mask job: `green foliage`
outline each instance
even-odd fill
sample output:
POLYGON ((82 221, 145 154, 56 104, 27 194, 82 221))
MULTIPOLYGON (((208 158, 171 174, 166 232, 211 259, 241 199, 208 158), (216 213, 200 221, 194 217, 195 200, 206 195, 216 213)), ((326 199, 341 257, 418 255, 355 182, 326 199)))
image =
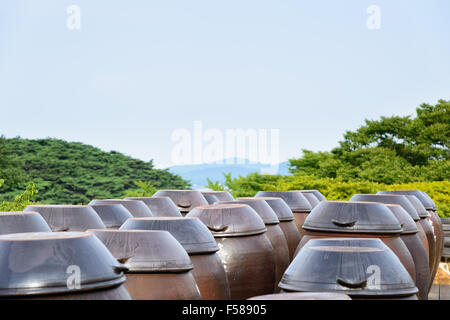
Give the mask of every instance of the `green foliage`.
POLYGON ((208 178, 207 179, 207 184, 208 185, 204 186, 214 191, 222 191, 226 190, 226 189, 225 185, 221 184, 219 181, 213 182, 208 178))
MULTIPOLYGON (((3 201, 0 204, 0 210, 1 212, 12 211, 22 211, 29 205, 35 204, 37 203, 33 201, 36 195, 38 194, 38 190, 36 190, 34 183, 30 183, 26 188, 26 190, 21 194, 15 197, 14 201, 11 202, 3 201)), ((1 188, 1 184, 0 182, 0 186, 1 188)))
MULTIPOLYGON (((4 139, 3 143, 9 151, 9 155, 21 159, 22 163, 21 171, 26 175, 26 180, 34 182, 40 191, 36 199, 44 203, 67 204, 74 204, 87 203, 94 198, 118 198, 124 195, 128 190, 136 187, 134 181, 146 181, 158 189, 169 188, 173 189, 190 188, 189 183, 180 177, 165 170, 154 169, 152 161, 146 162, 130 157, 115 151, 105 152, 99 149, 85 144, 54 139, 48 139, 32 140, 16 138, 12 139, 4 139)), ((18 193, 23 186, 14 186, 10 184, 4 186, 0 195, 0 201, 9 199, 18 193)), ((7 183, 9 178, 3 178, 7 183)))
POLYGON ((315 152, 304 150, 301 158, 290 160, 290 172, 296 175, 313 175, 320 178, 335 178, 345 181, 368 181, 388 184, 427 181, 444 181, 450 179, 450 154, 449 150, 450 136, 450 101, 441 100, 434 106, 423 103, 416 111, 417 117, 383 117, 379 120, 366 120, 365 124, 354 132, 348 131, 344 134, 344 140, 339 143, 340 147, 334 149, 330 152, 315 152))
POLYGON ((151 197, 158 190, 150 183, 152 182, 135 181, 134 184, 139 188, 135 189, 131 189, 126 192, 124 196, 124 198, 129 197, 151 197))
POLYGON ((375 193, 381 190, 420 190, 425 192, 431 197, 438 207, 438 213, 443 217, 450 217, 450 181, 423 182, 402 184, 395 184, 389 185, 380 183, 365 181, 344 181, 339 179, 327 178, 319 178, 312 176, 300 175, 289 176, 271 175, 267 175, 256 173, 252 173, 244 177, 240 176, 236 178, 227 177, 232 180, 227 183, 228 189, 235 197, 254 196, 258 191, 263 190, 269 191, 276 190, 284 191, 293 190, 316 189, 320 191, 329 200, 349 200, 351 196, 357 193, 375 193))
POLYGON ((10 149, 6 139, 2 136, 0 136, 0 182, 1 180, 0 186, 9 187, 17 186, 21 182, 23 182, 24 177, 23 173, 21 169, 22 164, 18 157, 13 154, 10 149))

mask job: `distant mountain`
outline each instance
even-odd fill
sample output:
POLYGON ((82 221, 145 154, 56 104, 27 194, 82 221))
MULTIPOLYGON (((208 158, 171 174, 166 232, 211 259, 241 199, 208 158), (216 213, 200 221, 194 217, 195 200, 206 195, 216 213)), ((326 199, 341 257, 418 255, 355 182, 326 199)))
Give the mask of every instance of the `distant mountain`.
POLYGON ((271 167, 270 165, 258 163, 251 163, 247 160, 241 159, 241 165, 237 158, 233 161, 225 160, 223 164, 217 163, 192 165, 174 166, 169 168, 169 172, 172 172, 191 182, 193 188, 203 188, 207 183, 207 177, 214 182, 218 181, 222 183, 225 181, 223 174, 231 172, 233 177, 242 176, 246 176, 247 174, 255 172, 273 174, 280 174, 284 175, 289 174, 288 169, 289 165, 288 161, 279 163, 278 166, 271 167))

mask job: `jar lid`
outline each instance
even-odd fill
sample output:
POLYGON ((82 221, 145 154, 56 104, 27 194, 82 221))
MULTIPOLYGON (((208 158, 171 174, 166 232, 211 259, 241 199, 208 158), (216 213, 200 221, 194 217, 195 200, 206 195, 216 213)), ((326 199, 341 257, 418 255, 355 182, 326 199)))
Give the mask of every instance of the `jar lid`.
POLYGON ((207 195, 211 195, 216 196, 219 200, 220 201, 230 201, 234 200, 233 196, 227 191, 201 191, 201 192, 204 196, 207 195))
POLYGON ((300 191, 259 191, 255 197, 279 197, 283 199, 287 204, 293 212, 306 212, 308 213, 313 209, 309 202, 300 191))
POLYGON ((158 196, 154 196, 152 197, 137 197, 125 198, 128 200, 139 200, 145 203, 152 212, 152 215, 156 217, 180 217, 182 216, 179 210, 172 200, 168 197, 158 196))
POLYGON ((194 208, 198 206, 208 205, 208 203, 201 193, 197 190, 158 190, 153 196, 166 196, 170 197, 175 204, 179 209, 182 214, 186 214, 194 208))
POLYGON ((415 222, 405 209, 404 211, 403 206, 398 205, 386 204, 386 205, 391 211, 395 216, 400 223, 402 227, 403 230, 401 234, 414 234, 419 232, 419 231, 415 222))
POLYGON ((211 253, 220 250, 212 234, 208 229, 198 218, 182 217, 155 217, 151 218, 132 218, 127 220, 119 230, 164 230, 169 232, 183 247, 189 254, 211 253))
POLYGON ((305 220, 302 228, 306 230, 328 232, 351 233, 380 234, 400 234, 402 230, 400 223, 394 215, 384 204, 371 202, 341 201, 321 201, 311 212, 305 220))
POLYGON ((143 202, 138 200, 116 199, 95 199, 90 202, 89 205, 113 204, 120 204, 124 206, 131 214, 132 216, 137 217, 149 217, 153 216, 153 215, 150 209, 143 202))
POLYGON ((29 232, 50 232, 51 230, 47 223, 40 214, 36 212, 29 211, 27 212, 0 212, 0 234, 22 233, 29 232))
POLYGON ((205 224, 212 233, 214 237, 223 237, 246 236, 261 234, 267 230, 263 221, 253 208, 245 204, 238 203, 240 204, 216 204, 198 207, 192 210, 186 217, 197 217, 205 224))
POLYGON ((75 293, 79 291, 101 289, 120 285, 125 281, 124 272, 127 268, 115 259, 99 239, 87 232, 38 232, 34 233, 19 233, 0 236, 0 296, 20 296, 65 293, 75 293), (71 276, 78 276, 79 282, 79 288, 68 286, 71 282, 71 276))
POLYGON ((416 196, 423 205, 427 210, 436 210, 437 208, 435 204, 429 195, 419 190, 397 190, 393 191, 378 191, 377 194, 390 194, 407 195, 411 195, 416 196))
POLYGON ((94 209, 101 219, 107 228, 118 228, 129 218, 133 217, 129 211, 121 204, 102 204, 98 205, 89 205, 94 209))

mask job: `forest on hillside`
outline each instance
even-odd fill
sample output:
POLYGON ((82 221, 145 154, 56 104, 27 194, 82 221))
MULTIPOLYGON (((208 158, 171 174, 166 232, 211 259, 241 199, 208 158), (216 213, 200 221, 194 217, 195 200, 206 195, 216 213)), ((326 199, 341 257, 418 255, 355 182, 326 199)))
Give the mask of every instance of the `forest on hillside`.
POLYGON ((76 142, 68 142, 56 139, 43 139, 33 140, 17 138, 7 139, 0 136, 0 186, 0 202, 13 199, 22 193, 30 182, 34 183, 34 189, 38 191, 33 200, 45 203, 64 204, 84 204, 95 198, 114 198, 123 197, 126 193, 138 188, 135 182, 144 181, 159 189, 166 188, 178 189, 189 188, 190 184, 179 176, 164 170, 154 169, 152 161, 147 162, 132 158, 116 151, 106 152, 92 146, 76 142))

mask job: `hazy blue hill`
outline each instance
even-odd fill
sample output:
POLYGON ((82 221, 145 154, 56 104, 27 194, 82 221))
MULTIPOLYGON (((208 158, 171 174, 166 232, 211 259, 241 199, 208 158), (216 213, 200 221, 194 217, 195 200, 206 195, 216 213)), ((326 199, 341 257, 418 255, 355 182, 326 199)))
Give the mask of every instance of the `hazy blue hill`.
POLYGON ((265 172, 273 174, 289 174, 288 167, 288 162, 283 162, 279 164, 278 169, 274 172, 269 169, 271 169, 269 165, 258 163, 251 163, 247 160, 242 164, 238 164, 238 160, 234 160, 232 164, 227 164, 225 160, 223 164, 212 163, 212 164, 187 165, 181 166, 174 166, 169 168, 169 171, 179 175, 184 179, 191 181, 193 188, 200 188, 207 184, 207 177, 213 181, 217 181, 224 182, 224 178, 223 173, 227 173, 231 172, 233 177, 236 177, 240 175, 245 176, 250 173, 255 172, 265 172))

